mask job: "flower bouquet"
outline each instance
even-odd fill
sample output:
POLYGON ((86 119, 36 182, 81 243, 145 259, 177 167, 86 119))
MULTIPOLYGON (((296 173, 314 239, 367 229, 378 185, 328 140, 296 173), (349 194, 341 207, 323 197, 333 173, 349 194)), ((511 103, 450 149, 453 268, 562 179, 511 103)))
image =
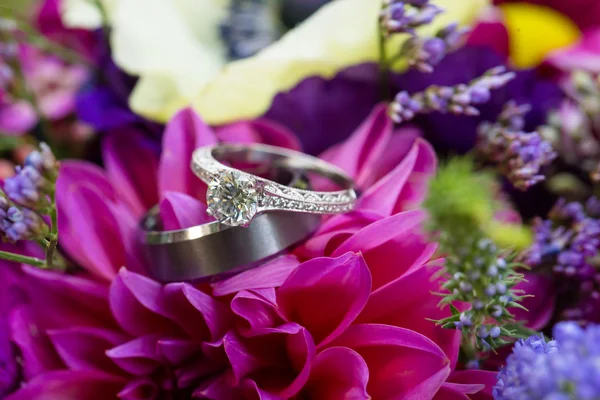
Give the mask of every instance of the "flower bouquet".
POLYGON ((43 0, 7 2, 0 12, 0 398, 10 400, 312 399, 517 400, 600 400, 600 3, 593 0, 144 0, 43 0))

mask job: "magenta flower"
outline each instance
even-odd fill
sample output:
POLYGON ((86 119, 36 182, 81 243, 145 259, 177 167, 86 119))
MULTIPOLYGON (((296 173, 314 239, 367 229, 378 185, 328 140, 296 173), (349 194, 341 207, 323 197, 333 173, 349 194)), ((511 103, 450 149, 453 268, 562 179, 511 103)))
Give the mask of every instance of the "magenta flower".
POLYGON ((424 196, 427 180, 435 171, 436 159, 432 148, 411 128, 394 131, 383 106, 379 106, 350 139, 326 152, 322 157, 341 166, 355 178, 364 193, 355 212, 329 218, 313 238, 292 253, 213 285, 181 283, 161 284, 145 276, 143 265, 135 250, 134 233, 138 217, 157 201, 169 227, 186 226, 204 221, 203 184, 192 175, 187 164, 194 148, 217 141, 257 141, 297 148, 297 141, 284 130, 265 121, 242 123, 212 131, 191 111, 180 112, 167 127, 160 160, 136 133, 107 139, 104 149, 105 171, 83 162, 65 162, 59 182, 61 245, 86 271, 72 277, 25 267, 29 285, 29 304, 19 324, 12 326, 17 344, 37 371, 27 374, 27 381, 9 400, 53 398, 89 400, 115 398, 130 400, 173 398, 242 399, 308 398, 313 399, 368 398, 463 399, 475 392, 488 399, 485 387, 493 385, 493 374, 480 371, 455 372, 460 340, 458 331, 443 330, 424 318, 438 319, 444 314, 431 291, 438 290, 435 262, 430 260, 436 248, 419 232, 424 215, 417 208, 424 196))
MULTIPOLYGON (((86 68, 80 65, 69 65, 54 57, 43 53, 34 48, 22 45, 19 49, 18 56, 27 89, 32 92, 40 112, 48 119, 52 121, 60 120, 75 112, 75 101, 76 93, 89 76, 86 68)), ((6 89, 12 85, 15 77, 13 72, 7 69, 9 76, 1 79, 0 88, 0 130, 10 134, 17 135, 25 133, 33 128, 38 123, 38 116, 34 106, 23 99, 16 98, 6 89)))

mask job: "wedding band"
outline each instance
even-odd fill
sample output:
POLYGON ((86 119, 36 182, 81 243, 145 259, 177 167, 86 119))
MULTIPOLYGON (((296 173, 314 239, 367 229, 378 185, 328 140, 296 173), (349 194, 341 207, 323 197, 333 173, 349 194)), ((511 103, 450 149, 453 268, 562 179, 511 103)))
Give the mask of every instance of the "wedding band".
POLYGON ((288 211, 315 214, 335 214, 350 211, 354 206, 356 198, 353 180, 337 167, 320 159, 292 150, 261 144, 217 144, 196 149, 192 157, 191 167, 195 174, 209 186, 207 194, 208 213, 223 224, 231 226, 248 226, 255 216, 268 211, 288 211), (271 167, 287 168, 318 175, 327 179, 339 186, 342 190, 332 191, 314 191, 289 187, 226 165, 221 161, 230 162, 261 163, 271 167))
POLYGON ((256 217, 247 228, 231 227, 223 225, 216 221, 186 229, 166 231, 160 231, 161 222, 158 213, 158 207, 155 207, 142 218, 141 244, 149 274, 155 279, 162 282, 191 281, 212 281, 226 278, 242 271, 256 266, 282 253, 295 245, 299 244, 317 229, 320 223, 320 216, 315 214, 300 214, 280 212, 267 213, 256 217))

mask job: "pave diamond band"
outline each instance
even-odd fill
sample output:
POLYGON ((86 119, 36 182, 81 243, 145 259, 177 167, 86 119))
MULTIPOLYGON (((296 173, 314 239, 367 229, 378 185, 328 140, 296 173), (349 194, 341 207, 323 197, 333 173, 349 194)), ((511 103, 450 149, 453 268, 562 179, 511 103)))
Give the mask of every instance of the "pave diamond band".
POLYGON ((353 188, 354 182, 339 168, 315 157, 291 150, 263 144, 219 144, 200 148, 195 151, 192 157, 191 167, 195 174, 209 186, 207 193, 208 213, 224 224, 232 226, 247 226, 257 214, 276 210, 319 214, 331 214, 349 212, 354 206, 356 194, 353 188), (285 168, 314 174, 327 179, 342 189, 331 191, 314 191, 289 187, 226 165, 222 162, 258 163, 269 168, 285 168))

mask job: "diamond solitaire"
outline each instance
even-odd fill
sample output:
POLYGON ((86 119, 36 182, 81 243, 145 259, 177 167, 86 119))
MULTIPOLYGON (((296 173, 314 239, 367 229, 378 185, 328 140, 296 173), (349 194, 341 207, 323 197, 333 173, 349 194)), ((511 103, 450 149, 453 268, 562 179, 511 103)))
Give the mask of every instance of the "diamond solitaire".
POLYGON ((231 226, 248 226, 257 211, 258 199, 257 182, 253 179, 245 174, 235 171, 222 170, 210 181, 207 193, 208 214, 216 218, 220 223, 231 226))
POLYGON ((191 162, 191 167, 194 173, 209 186, 207 194, 208 213, 217 219, 223 225, 248 227, 255 216, 265 213, 284 211, 289 212, 315 214, 336 214, 348 212, 353 209, 357 197, 353 180, 337 167, 322 160, 293 150, 262 144, 243 144, 222 143, 199 148, 194 151, 191 162), (261 170, 263 174, 284 170, 305 175, 310 173, 327 179, 337 186, 339 190, 325 191, 316 191, 287 186, 279 183, 227 165, 222 163, 246 163, 253 166, 255 171, 261 170))

